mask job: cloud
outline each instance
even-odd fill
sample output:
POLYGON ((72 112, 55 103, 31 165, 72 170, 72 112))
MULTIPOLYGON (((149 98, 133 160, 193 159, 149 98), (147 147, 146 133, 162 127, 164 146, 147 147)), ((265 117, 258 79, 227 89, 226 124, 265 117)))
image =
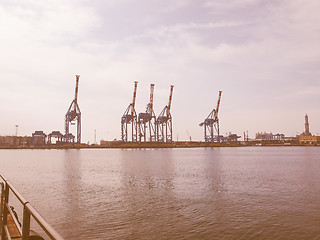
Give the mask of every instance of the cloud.
POLYGON ((246 6, 250 6, 255 5, 262 1, 252 0, 237 0, 221 1, 209 0, 211 1, 206 1, 204 5, 205 5, 205 7, 217 9, 222 10, 235 9, 240 8, 246 6))
POLYGON ((273 121, 273 114, 285 117, 284 111, 289 111, 288 116, 298 118, 299 114, 305 114, 305 105, 314 116, 313 120, 320 117, 317 112, 319 64, 320 49, 319 44, 319 3, 315 1, 281 1, 274 3, 253 0, 224 2, 218 1, 180 1, 170 5, 168 1, 144 1, 139 3, 124 1, 30 1, 22 3, 18 1, 5 1, 0 4, 0 49, 2 57, 0 68, 2 74, 0 100, 9 104, 0 107, 1 114, 8 115, 0 133, 4 134, 17 119, 21 122, 28 121, 27 128, 18 130, 29 134, 36 129, 50 130, 60 128, 63 132, 63 120, 65 112, 72 100, 74 92, 74 74, 80 74, 79 102, 83 115, 83 132, 85 141, 89 141, 95 128, 99 134, 108 132, 108 139, 120 138, 119 119, 132 98, 133 81, 138 79, 137 111, 144 111, 149 95, 149 83, 155 83, 155 109, 158 114, 167 103, 170 84, 175 84, 172 109, 174 118, 174 135, 180 133, 181 140, 187 129, 194 139, 202 139, 202 130, 197 126, 216 104, 218 91, 223 90, 221 109, 222 131, 227 132, 231 130, 240 133, 245 129, 251 132, 284 128, 293 133, 299 121, 288 124, 284 121, 273 121), (32 120, 24 115, 39 116, 32 120), (256 126, 250 130, 250 125, 256 126))

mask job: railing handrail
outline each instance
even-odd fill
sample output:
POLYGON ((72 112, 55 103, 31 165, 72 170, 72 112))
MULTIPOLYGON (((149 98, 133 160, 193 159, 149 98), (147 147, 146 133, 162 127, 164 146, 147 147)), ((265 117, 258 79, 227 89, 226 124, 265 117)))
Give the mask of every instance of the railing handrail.
MULTIPOLYGON (((6 198, 3 204, 1 200, 1 203, 5 206, 1 206, 2 210, 2 207, 7 208, 8 201, 9 193, 9 189, 13 193, 23 206, 24 210, 23 215, 23 222, 22 229, 19 229, 20 226, 17 226, 22 236, 22 239, 28 239, 29 235, 30 227, 30 214, 33 218, 52 240, 64 240, 60 235, 35 209, 19 192, 2 174, 0 174, 0 178, 2 179, 3 184, 4 182, 4 192, 8 194, 8 196, 1 196, 6 198), (24 238, 24 235, 27 235, 27 238, 24 238), (27 226, 28 229, 23 229, 27 226)), ((6 229, 5 228, 7 221, 3 219, 0 221, 2 225, 1 227, 2 231, 6 229)), ((7 212, 6 213, 7 214, 2 214, 4 219, 7 217, 8 212, 4 208, 4 213, 7 212)))

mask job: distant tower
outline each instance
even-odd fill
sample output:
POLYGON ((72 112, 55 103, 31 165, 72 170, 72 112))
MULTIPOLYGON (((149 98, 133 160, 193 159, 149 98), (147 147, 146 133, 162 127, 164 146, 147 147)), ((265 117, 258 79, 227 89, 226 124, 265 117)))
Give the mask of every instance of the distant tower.
POLYGON ((308 116, 306 113, 305 118, 305 131, 304 135, 309 136, 311 136, 311 134, 309 130, 309 127, 308 116))

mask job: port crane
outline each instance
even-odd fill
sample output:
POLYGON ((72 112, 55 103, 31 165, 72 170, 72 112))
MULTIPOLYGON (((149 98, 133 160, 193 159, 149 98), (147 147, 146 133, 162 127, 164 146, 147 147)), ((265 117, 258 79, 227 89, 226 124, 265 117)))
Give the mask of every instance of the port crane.
POLYGON ((221 97, 222 91, 219 91, 219 95, 217 105, 215 109, 213 109, 204 121, 205 122, 200 123, 199 126, 204 126, 204 136, 205 142, 220 142, 219 125, 219 120, 218 115, 221 97), (218 135, 214 135, 214 129, 217 134, 218 135))
POLYGON ((130 103, 126 110, 121 118, 121 137, 122 141, 127 142, 128 142, 128 125, 131 124, 131 132, 132 142, 137 142, 137 115, 135 109, 136 94, 137 90, 137 86, 138 82, 136 80, 134 83, 134 90, 132 103, 130 103))
POLYGON ((155 142, 156 140, 156 117, 153 108, 153 100, 154 84, 150 84, 150 100, 148 104, 147 103, 146 111, 142 113, 139 113, 138 118, 138 124, 139 138, 139 142, 143 141, 146 142, 147 140, 147 128, 149 128, 149 141, 151 142, 155 142))
POLYGON ((77 125, 77 138, 76 143, 80 144, 81 142, 81 112, 78 103, 78 91, 79 81, 80 75, 76 75, 75 97, 70 106, 65 116, 65 133, 64 137, 66 142, 74 142, 75 138, 71 132, 70 134, 70 124, 74 126, 76 121, 77 125))
POLYGON ((159 115, 156 121, 157 131, 157 141, 160 142, 164 142, 171 143, 172 141, 172 120, 171 111, 170 113, 172 98, 173 90, 174 86, 172 85, 171 84, 170 91, 169 100, 168 105, 164 107, 164 108, 159 115))

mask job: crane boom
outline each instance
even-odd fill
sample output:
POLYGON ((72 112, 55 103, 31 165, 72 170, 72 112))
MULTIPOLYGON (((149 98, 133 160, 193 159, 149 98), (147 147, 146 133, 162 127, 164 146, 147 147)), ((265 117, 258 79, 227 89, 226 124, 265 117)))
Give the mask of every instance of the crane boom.
POLYGON ((80 75, 76 75, 76 83, 75 92, 74 107, 73 117, 75 118, 76 117, 77 103, 78 93, 78 89, 79 79, 80 75))
POLYGON ((137 84, 139 82, 135 81, 134 84, 134 89, 133 98, 131 112, 131 113, 132 118, 134 114, 135 102, 136 98, 137 84))
POLYGON ((219 91, 219 95, 217 105, 214 116, 214 121, 217 121, 218 119, 218 115, 220 103, 222 91, 219 91))
POLYGON ((169 101, 167 111, 167 120, 169 117, 171 106, 172 99, 173 89, 174 86, 172 84, 170 90, 169 101))
POLYGON ((150 104, 149 102, 150 106, 149 104, 149 109, 150 113, 149 111, 150 116, 152 116, 153 110, 153 96, 154 88, 154 84, 151 84, 150 87, 150 104))

